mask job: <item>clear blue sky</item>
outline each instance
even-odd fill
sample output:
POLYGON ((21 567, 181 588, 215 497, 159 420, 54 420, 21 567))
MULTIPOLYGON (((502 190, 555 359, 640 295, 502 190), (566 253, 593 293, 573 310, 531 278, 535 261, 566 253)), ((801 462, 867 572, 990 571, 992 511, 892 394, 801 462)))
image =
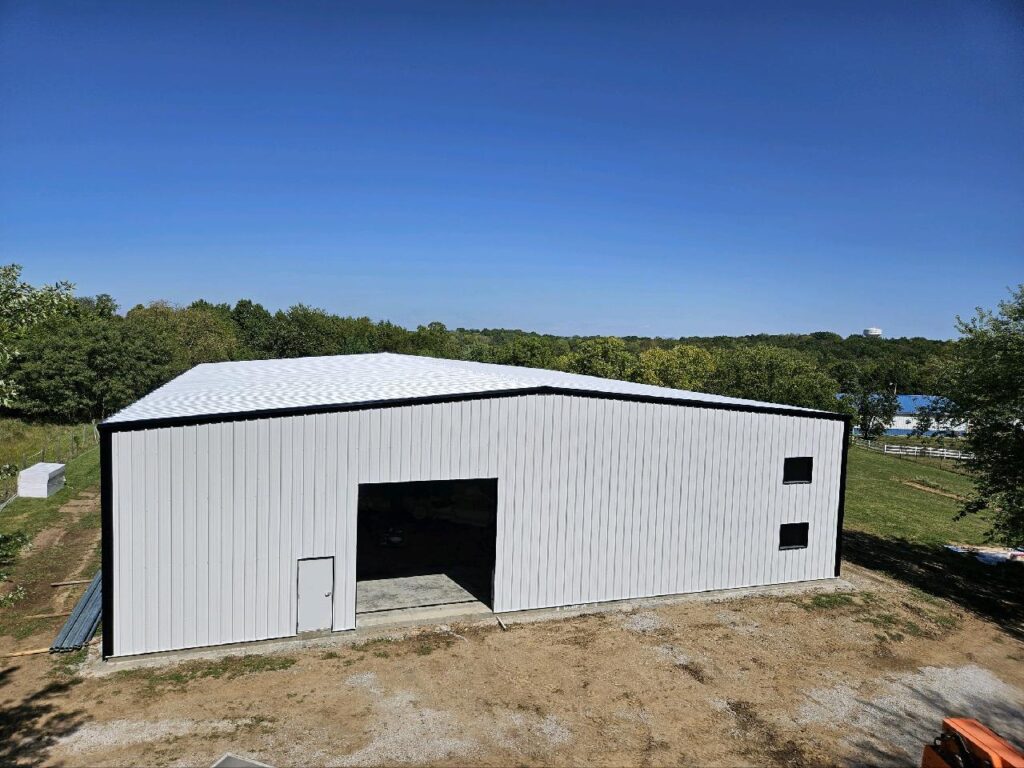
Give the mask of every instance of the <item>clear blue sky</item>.
POLYGON ((680 335, 835 330, 845 334, 878 324, 892 335, 952 336, 952 316, 996 303, 1024 275, 1024 5, 1014 2, 923 2, 527 3, 309 3, 0 2, 0 260, 21 262, 33 283, 72 279, 81 293, 111 292, 124 306, 155 299, 232 301, 247 296, 276 309, 300 302, 411 325, 439 319, 450 326, 515 327, 551 332, 680 335))

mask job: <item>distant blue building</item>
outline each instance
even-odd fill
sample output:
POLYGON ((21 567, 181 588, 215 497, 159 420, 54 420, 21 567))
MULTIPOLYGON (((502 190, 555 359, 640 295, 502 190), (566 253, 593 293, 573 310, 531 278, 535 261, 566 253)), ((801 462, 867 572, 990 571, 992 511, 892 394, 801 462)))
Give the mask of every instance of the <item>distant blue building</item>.
MULTIPOLYGON (((918 412, 938 400, 937 396, 917 394, 897 395, 899 406, 898 412, 884 433, 891 436, 907 436, 913 433, 917 424, 918 412)), ((933 424, 931 429, 923 434, 930 436, 941 435, 952 435, 961 436, 967 432, 967 424, 952 426, 946 423, 933 424)), ((854 431, 859 432, 858 428, 854 426, 854 431)))
MULTIPOLYGON (((885 434, 890 435, 910 435, 914 430, 917 424, 917 414, 920 409, 929 405, 939 399, 935 396, 918 394, 898 395, 899 410, 885 434)), ((966 425, 960 425, 953 427, 947 424, 937 424, 925 434, 932 435, 953 433, 962 436, 966 431, 966 425)))

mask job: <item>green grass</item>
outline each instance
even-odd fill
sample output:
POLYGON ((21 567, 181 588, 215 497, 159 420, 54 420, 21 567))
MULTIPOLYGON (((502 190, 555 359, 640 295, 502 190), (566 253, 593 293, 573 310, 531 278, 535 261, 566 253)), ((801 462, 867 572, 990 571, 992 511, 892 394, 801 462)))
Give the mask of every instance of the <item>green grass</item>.
POLYGON ((808 600, 799 604, 807 610, 815 611, 818 610, 829 610, 846 607, 851 605, 855 602, 853 596, 843 593, 827 593, 815 595, 808 600))
POLYGON ((168 690, 182 690, 193 681, 206 678, 223 679, 232 679, 252 674, 285 670, 296 664, 296 659, 288 656, 247 654, 240 656, 229 656, 218 660, 186 662, 171 668, 142 669, 123 670, 116 673, 118 679, 140 683, 144 686, 143 691, 146 695, 158 694, 168 690))
POLYGON ((954 450, 965 450, 965 440, 961 437, 946 437, 899 435, 884 435, 876 438, 876 442, 897 445, 904 445, 935 448, 946 448, 954 450))
POLYGON ((956 542, 971 544, 983 544, 989 524, 984 516, 975 515, 959 520, 954 519, 961 505, 956 499, 906 485, 911 482, 966 497, 972 493, 972 483, 969 477, 944 469, 851 446, 849 453, 844 528, 862 531, 888 539, 901 539, 918 543, 935 545, 956 542))
POLYGON ((30 538, 35 536, 39 531, 57 521, 60 507, 83 490, 92 489, 98 490, 100 480, 99 463, 99 450, 98 445, 73 459, 66 466, 66 484, 63 489, 47 499, 16 498, 0 514, 0 533, 9 535, 21 530, 30 538))
MULTIPOLYGON (((24 457, 33 458, 36 453, 43 449, 50 449, 46 459, 51 461, 51 454, 67 455, 70 441, 72 446, 92 443, 95 439, 83 425, 60 425, 31 423, 19 419, 0 417, 0 465, 9 464, 21 464, 24 457)), ((35 456, 36 461, 41 460, 35 456)))
MULTIPOLYGON (((41 530, 57 523, 60 517, 60 507, 83 490, 91 489, 98 490, 99 482, 99 448, 95 446, 72 460, 66 465, 66 485, 61 491, 46 499, 15 498, 0 513, 0 581, 9 578, 12 569, 23 546, 34 538, 41 530)), ((82 516, 73 527, 98 527, 100 523, 99 514, 82 516)), ((63 554, 59 547, 37 559, 41 562, 48 559, 60 558, 63 554)), ((89 574, 99 567, 99 552, 94 553, 95 569, 90 565, 89 574)), ((30 574, 22 573, 23 579, 30 574)))

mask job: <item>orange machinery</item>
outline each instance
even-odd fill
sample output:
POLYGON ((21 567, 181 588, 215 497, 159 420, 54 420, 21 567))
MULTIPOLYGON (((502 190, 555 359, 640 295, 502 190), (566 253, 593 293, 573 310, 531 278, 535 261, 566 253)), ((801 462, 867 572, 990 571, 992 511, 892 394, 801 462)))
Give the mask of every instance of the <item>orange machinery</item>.
POLYGON ((931 744, 924 747, 920 768, 1024 768, 1024 753, 977 720, 966 718, 945 718, 942 724, 942 732, 931 744))

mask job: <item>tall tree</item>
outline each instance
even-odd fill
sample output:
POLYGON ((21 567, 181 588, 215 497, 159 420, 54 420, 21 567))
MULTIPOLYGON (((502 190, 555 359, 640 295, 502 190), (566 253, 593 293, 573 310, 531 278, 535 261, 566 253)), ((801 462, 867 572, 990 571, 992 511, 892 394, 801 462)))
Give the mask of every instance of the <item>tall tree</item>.
POLYGON ((941 399, 931 411, 935 421, 968 425, 967 446, 973 457, 966 464, 975 474, 975 494, 964 504, 963 513, 969 514, 988 509, 992 516, 992 537, 1012 545, 1024 545, 1024 285, 1020 285, 994 312, 979 308, 970 320, 956 319, 960 338, 954 345, 946 369, 938 379, 941 399))
POLYGON ((624 340, 614 337, 599 337, 582 340, 574 351, 558 359, 557 367, 570 372, 612 379, 628 380, 632 378, 637 362, 636 357, 628 350, 624 340))
POLYGON ((0 407, 11 407, 17 395, 17 388, 11 377, 12 369, 20 353, 19 344, 32 327, 54 316, 72 311, 74 307, 73 285, 67 281, 37 288, 21 280, 22 266, 15 264, 0 266, 0 407))
POLYGON ((19 391, 15 404, 18 411, 28 417, 66 422, 101 419, 141 397, 176 373, 171 361, 175 354, 174 337, 163 333, 152 323, 132 323, 119 316, 104 317, 89 313, 71 317, 55 317, 36 326, 24 337, 24 353, 14 377, 19 391))
POLYGON ((854 423, 861 437, 867 440, 873 440, 883 435, 890 426, 898 410, 899 403, 896 394, 889 388, 878 389, 869 385, 852 387, 842 395, 843 402, 854 415, 854 423))
POLYGON ((841 398, 843 407, 854 417, 854 425, 864 439, 873 440, 884 434, 890 427, 899 409, 899 403, 897 395, 899 369, 886 362, 880 364, 874 361, 864 361, 858 366, 846 366, 843 371, 844 377, 841 381, 842 394, 841 398))
POLYGON ((719 394, 773 403, 778 403, 833 411, 837 409, 838 384, 818 367, 816 363, 798 352, 763 345, 741 347, 717 354, 717 367, 709 381, 710 391, 719 394))
POLYGON ((409 338, 410 350, 415 354, 433 357, 455 359, 459 357, 459 349, 452 334, 443 323, 434 321, 424 326, 418 326, 416 331, 409 338))
POLYGON ((194 304, 186 309, 178 311, 175 315, 175 325, 179 366, 185 370, 201 363, 228 361, 238 359, 242 348, 237 339, 235 326, 228 309, 200 304, 194 304))
POLYGON ((550 368, 554 366, 557 357, 568 352, 567 345, 553 343, 550 338, 526 333, 517 335, 507 343, 494 347, 490 356, 490 362, 502 364, 535 368, 550 368))
POLYGON ((254 358, 260 358, 268 356, 271 351, 271 338, 273 322, 273 316, 262 305, 243 298, 237 302, 230 312, 237 329, 236 333, 247 357, 254 358))
POLYGON ((639 354, 635 377, 637 382, 679 389, 695 391, 702 391, 706 389, 716 366, 714 356, 705 350, 691 345, 677 345, 669 349, 655 347, 645 350, 639 354))

